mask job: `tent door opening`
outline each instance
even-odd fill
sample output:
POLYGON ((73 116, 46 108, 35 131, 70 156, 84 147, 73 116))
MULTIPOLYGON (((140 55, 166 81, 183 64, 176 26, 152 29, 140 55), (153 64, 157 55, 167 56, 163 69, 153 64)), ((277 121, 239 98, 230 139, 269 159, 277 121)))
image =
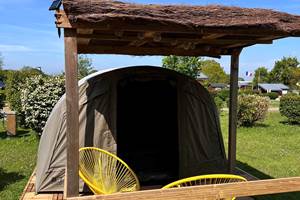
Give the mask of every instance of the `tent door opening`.
POLYGON ((178 135, 177 102, 177 89, 175 80, 149 80, 127 79, 119 82, 117 88, 117 155, 121 158, 133 169, 138 176, 142 186, 153 185, 163 185, 178 179, 178 153, 178 135))

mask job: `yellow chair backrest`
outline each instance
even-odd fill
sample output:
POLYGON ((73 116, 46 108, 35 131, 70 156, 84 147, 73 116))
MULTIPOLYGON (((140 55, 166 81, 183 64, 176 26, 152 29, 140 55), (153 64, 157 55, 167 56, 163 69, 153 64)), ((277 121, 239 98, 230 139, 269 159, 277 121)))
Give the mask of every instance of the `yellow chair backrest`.
MULTIPOLYGON (((227 174, 208 174, 210 175, 205 175, 195 176, 187 178, 182 179, 171 183, 163 187, 162 189, 174 188, 183 187, 200 185, 215 184, 231 183, 236 182, 242 182, 247 181, 245 178, 237 175, 227 174)), ((232 200, 236 199, 234 198, 232 198, 232 200)))
POLYGON ((95 194, 109 194, 119 192, 126 192, 135 191, 140 189, 140 185, 137 177, 131 168, 122 160, 115 155, 104 150, 98 148, 92 147, 87 147, 79 149, 79 173, 80 177, 89 187, 95 194))

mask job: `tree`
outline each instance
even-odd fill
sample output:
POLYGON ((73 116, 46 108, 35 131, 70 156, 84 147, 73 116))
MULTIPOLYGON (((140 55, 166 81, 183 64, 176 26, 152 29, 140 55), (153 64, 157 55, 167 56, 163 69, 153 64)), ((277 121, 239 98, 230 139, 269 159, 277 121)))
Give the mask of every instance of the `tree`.
POLYGON ((29 77, 41 75, 43 76, 46 75, 42 72, 41 67, 35 67, 27 66, 23 66, 20 70, 20 71, 25 77, 29 77))
POLYGON ((219 63, 214 60, 203 60, 201 64, 201 72, 205 74, 209 79, 209 83, 229 83, 229 77, 225 72, 224 70, 219 63))
POLYGON ((199 73, 200 67, 201 69, 201 64, 203 60, 199 57, 190 57, 180 56, 176 56, 170 55, 172 56, 167 56, 163 58, 162 63, 162 67, 174 70, 181 73, 191 77, 194 78, 196 78, 199 73))
POLYGON ((257 85, 259 83, 265 83, 269 81, 269 76, 268 69, 265 67, 260 67, 256 69, 255 72, 254 77, 252 83, 253 81, 253 85, 257 85))
POLYGON ((271 71, 269 75, 269 81, 272 82, 276 83, 276 82, 285 84, 291 86, 292 86, 292 82, 295 80, 292 80, 293 76, 293 71, 298 68, 299 68, 299 62, 296 57, 283 57, 280 61, 276 61, 275 64, 274 68, 271 71))
POLYGON ((81 79, 84 77, 97 71, 97 70, 94 69, 94 67, 92 67, 92 60, 86 56, 82 55, 81 54, 78 58, 78 78, 81 79))
POLYGON ((292 72, 291 84, 292 88, 296 89, 300 89, 300 67, 293 69, 292 72))
POLYGON ((0 54, 0 69, 1 71, 4 63, 3 59, 4 60, 1 53, 0 54))

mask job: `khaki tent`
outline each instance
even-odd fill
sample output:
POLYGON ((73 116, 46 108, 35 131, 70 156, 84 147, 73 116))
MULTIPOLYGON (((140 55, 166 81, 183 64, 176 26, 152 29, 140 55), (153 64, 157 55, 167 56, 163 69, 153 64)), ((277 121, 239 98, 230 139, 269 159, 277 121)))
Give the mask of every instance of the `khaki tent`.
MULTIPOLYGON (((188 77, 173 71, 159 67, 141 66, 109 70, 92 74, 79 82, 79 106, 80 110, 79 120, 80 126, 79 137, 80 147, 87 146, 94 146, 105 149, 118 155, 136 172, 142 185, 163 185, 180 178, 207 173, 220 173, 226 171, 226 161, 218 114, 214 103, 207 90, 198 82, 188 77)), ((38 152, 36 188, 36 192, 63 191, 66 160, 66 115, 65 96, 63 96, 54 108, 45 126, 38 152)))

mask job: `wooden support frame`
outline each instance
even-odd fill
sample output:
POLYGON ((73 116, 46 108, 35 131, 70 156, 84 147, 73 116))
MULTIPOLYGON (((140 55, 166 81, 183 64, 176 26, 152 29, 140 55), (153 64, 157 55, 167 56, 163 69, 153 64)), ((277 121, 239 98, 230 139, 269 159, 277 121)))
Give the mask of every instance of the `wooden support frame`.
POLYGON ((237 122, 237 111, 238 91, 238 87, 239 65, 239 56, 242 50, 243 49, 236 49, 232 51, 231 60, 230 81, 230 92, 229 113, 229 131, 228 152, 228 169, 229 173, 234 173, 234 172, 236 165, 236 144, 237 122))
POLYGON ((82 22, 75 20, 70 20, 64 11, 58 10, 55 15, 57 19, 56 24, 58 28, 64 28, 65 32, 66 81, 67 117, 67 167, 65 185, 65 197, 70 200, 91 199, 111 200, 134 199, 154 199, 152 200, 164 199, 168 200, 175 199, 214 199, 271 194, 296 191, 300 191, 300 177, 238 183, 189 187, 166 190, 152 190, 120 194, 78 197, 79 181, 78 173, 79 125, 79 119, 77 67, 77 53, 111 54, 144 55, 160 55, 203 56, 219 57, 222 55, 231 55, 230 94, 229 116, 228 169, 229 173, 234 173, 236 165, 237 111, 238 80, 239 64, 239 58, 242 48, 256 44, 271 44, 273 40, 290 36, 300 36, 299 30, 293 33, 278 29, 263 29, 252 26, 247 26, 247 28, 234 28, 231 26, 224 27, 200 26, 195 27, 183 25, 178 23, 169 25, 158 26, 156 21, 145 23, 131 23, 131 19, 122 18, 121 20, 102 21, 98 23, 92 22, 82 22))
POLYGON ((68 200, 129 200, 127 199, 134 200, 187 200, 185 199, 194 200, 211 200, 230 199, 233 197, 241 197, 262 195, 280 193, 290 192, 295 191, 300 191, 300 177, 296 177, 292 178, 287 178, 264 180, 244 182, 210 185, 187 187, 168 189, 164 189, 149 190, 133 192, 123 193, 119 193, 108 195, 98 195, 78 197, 72 198, 68 198, 68 200))
POLYGON ((66 118, 67 128, 67 161, 66 165, 65 188, 65 197, 71 197, 78 196, 79 190, 79 152, 78 154, 79 146, 79 108, 78 85, 78 73, 77 64, 78 60, 77 51, 77 46, 76 29, 64 29, 65 53, 65 58, 66 94, 66 104, 67 114, 66 118))

